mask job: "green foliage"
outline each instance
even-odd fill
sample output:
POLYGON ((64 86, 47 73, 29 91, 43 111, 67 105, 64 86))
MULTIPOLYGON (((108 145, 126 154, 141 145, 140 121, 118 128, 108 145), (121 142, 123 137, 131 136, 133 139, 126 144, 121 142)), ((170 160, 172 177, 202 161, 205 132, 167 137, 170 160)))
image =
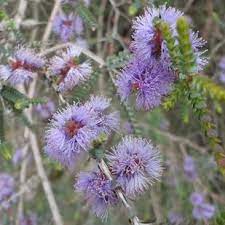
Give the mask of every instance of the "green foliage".
MULTIPOLYGON (((163 37, 166 42, 167 47, 175 70, 179 75, 179 80, 177 81, 173 91, 163 104, 164 108, 168 110, 173 108, 177 102, 181 99, 189 104, 193 110, 194 114, 198 117, 203 131, 205 135, 208 139, 210 145, 214 150, 215 154, 220 154, 221 148, 220 144, 220 140, 218 136, 216 131, 216 127, 213 121, 210 111, 207 106, 207 94, 215 101, 223 101, 225 97, 225 90, 213 82, 213 81, 206 77, 204 77, 194 73, 197 67, 195 58, 190 40, 190 32, 188 24, 184 16, 177 20, 177 30, 178 36, 173 38, 173 36, 170 30, 169 25, 162 21, 157 20, 155 24, 156 27, 162 31, 163 37), (178 39, 178 43, 176 46, 176 38, 178 39)), ((218 163, 221 171, 225 173, 225 163, 222 162, 225 158, 224 157, 218 161, 223 163, 218 163)), ((188 122, 187 111, 183 120, 188 122)))
POLYGON ((209 77, 199 75, 193 77, 192 85, 194 86, 196 90, 204 94, 207 94, 212 100, 216 100, 220 102, 225 102, 225 89, 221 86, 212 81, 209 77))
POLYGON ((135 115, 134 111, 132 110, 130 106, 125 103, 122 103, 123 106, 128 117, 129 121, 131 124, 133 129, 133 133, 137 136, 141 136, 141 132, 142 133, 140 129, 137 121, 135 115))
POLYGON ((77 13, 84 21, 92 30, 95 30, 96 29, 98 25, 96 20, 92 13, 84 4, 80 2, 76 7, 76 11, 77 13))
POLYGON ((185 78, 196 70, 196 62, 191 43, 190 38, 190 32, 188 23, 185 17, 180 17, 177 21, 178 43, 179 41, 179 52, 180 52, 179 56, 180 72, 185 76, 179 78, 185 78))
POLYGON ((166 42, 167 47, 170 55, 171 60, 172 58, 172 63, 175 70, 178 69, 179 61, 179 51, 178 46, 174 43, 176 42, 175 38, 174 38, 169 25, 163 21, 158 19, 155 22, 156 29, 157 28, 161 30, 163 37, 166 42))
POLYGON ((106 62, 107 67, 111 70, 115 69, 119 69, 125 66, 127 63, 131 58, 131 54, 127 51, 122 51, 117 54, 119 55, 114 55, 107 57, 106 62))
POLYGON ((30 106, 30 105, 41 104, 46 102, 45 100, 41 99, 30 99, 16 89, 12 87, 4 85, 0 91, 0 94, 5 101, 6 101, 16 110, 22 111, 24 109, 30 106))
POLYGON ((75 101, 80 100, 82 101, 86 99, 90 93, 91 91, 96 85, 97 80, 100 75, 101 77, 101 75, 100 71, 95 70, 97 71, 93 72, 89 80, 86 81, 81 85, 74 89, 73 96, 72 94, 72 98, 73 102, 75 99, 75 101))
POLYGON ((4 129, 4 113, 2 105, 1 107, 1 102, 0 105, 0 141, 3 141, 1 142, 5 141, 5 135, 4 132, 5 134, 4 129))
POLYGON ((214 220, 214 221, 213 225, 224 225, 225 223, 225 211, 221 211, 223 212, 219 212, 214 220))
POLYGON ((12 156, 12 146, 8 143, 4 141, 1 142, 0 140, 0 155, 6 160, 10 160, 12 156))

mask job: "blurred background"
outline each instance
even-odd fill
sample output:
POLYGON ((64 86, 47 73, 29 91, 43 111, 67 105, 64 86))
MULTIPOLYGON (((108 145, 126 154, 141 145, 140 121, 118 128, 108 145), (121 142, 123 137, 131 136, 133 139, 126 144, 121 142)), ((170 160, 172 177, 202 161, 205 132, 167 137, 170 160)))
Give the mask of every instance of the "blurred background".
MULTIPOLYGON (((121 115, 121 133, 124 135, 133 133, 134 128, 140 130, 142 136, 152 140, 163 155, 164 171, 161 181, 155 184, 142 196, 137 201, 131 202, 141 220, 155 224, 202 224, 225 225, 225 179, 218 170, 210 147, 200 127, 198 120, 190 108, 180 99, 173 110, 167 111, 160 107, 149 112, 138 112, 131 106, 127 110, 120 102, 116 91, 111 82, 108 70, 99 68, 97 64, 93 63, 94 72, 90 80, 65 96, 69 102, 78 101, 82 102, 89 98, 89 94, 103 94, 108 97, 112 98, 113 108, 119 110, 121 115), (197 220, 192 217, 193 206, 190 200, 190 195, 195 192, 203 193, 206 202, 214 206, 215 210, 211 219, 197 220)), ((95 162, 86 156, 71 172, 63 168, 56 162, 50 160, 44 153, 43 148, 44 144, 43 138, 49 119, 59 106, 59 98, 50 87, 50 82, 45 78, 43 70, 43 76, 39 76, 39 80, 35 90, 35 97, 45 98, 48 104, 35 106, 30 109, 33 116, 32 123, 25 114, 17 111, 9 105, 5 105, 1 113, 0 126, 4 127, 4 142, 0 146, 0 173, 9 173, 15 180, 14 199, 10 202, 10 206, 7 210, 0 207, 0 225, 18 224, 18 214, 22 210, 24 215, 30 215, 36 217, 36 224, 49 225, 54 223, 46 196, 31 149, 27 143, 27 137, 23 135, 27 126, 35 131, 43 167, 53 191, 59 210, 65 225, 92 225, 96 224, 123 225, 129 224, 124 208, 119 206, 111 211, 106 221, 102 221, 94 216, 86 205, 81 195, 75 192, 73 187, 77 172, 94 166, 95 162), (26 151, 25 156, 20 152, 24 152, 24 147, 26 151)), ((200 34, 207 42, 209 64, 202 73, 209 76, 216 83, 225 89, 225 0, 219 0, 117 0, 112 1, 104 0, 96 0, 84 1, 85 9, 79 8, 75 0, 72 4, 62 4, 60 9, 67 13, 71 12, 82 16, 83 31, 74 35, 71 40, 82 47, 87 48, 107 62, 107 68, 119 70, 124 66, 129 58, 129 47, 132 31, 131 27, 134 17, 142 14, 146 6, 158 6, 164 4, 174 7, 184 12, 194 30, 198 30, 200 34)), ((0 56, 1 64, 5 64, 17 45, 28 45, 38 49, 42 48, 43 36, 52 11, 57 1, 49 0, 0 0, 0 56)), ((208 105, 212 112, 223 147, 225 143, 225 130, 224 103, 210 98, 208 105)), ((63 44, 59 34, 53 30, 46 41, 45 49, 63 44)), ((121 135, 113 134, 99 149, 107 151, 121 139, 121 135)), ((26 224, 34 225, 31 220, 26 224)), ((50 53, 47 57, 54 55, 50 53)))

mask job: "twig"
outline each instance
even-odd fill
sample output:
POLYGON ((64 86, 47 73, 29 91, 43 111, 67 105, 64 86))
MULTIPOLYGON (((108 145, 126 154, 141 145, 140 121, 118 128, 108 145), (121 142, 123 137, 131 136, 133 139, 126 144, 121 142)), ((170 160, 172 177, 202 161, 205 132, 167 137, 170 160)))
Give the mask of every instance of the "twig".
POLYGON ((197 150, 201 153, 203 154, 207 152, 207 148, 206 150, 205 148, 200 146, 195 143, 194 143, 188 139, 178 136, 172 134, 167 132, 162 131, 156 128, 152 128, 150 129, 166 137, 175 142, 181 143, 186 145, 192 148, 197 150))
POLYGON ((49 19, 42 39, 42 43, 45 47, 47 40, 48 42, 49 37, 51 33, 53 23, 54 19, 58 12, 60 7, 60 2, 62 1, 58 0, 55 0, 55 3, 49 19))
POLYGON ((81 47, 73 43, 67 42, 69 43, 60 44, 48 49, 41 52, 40 55, 41 56, 45 56, 51 53, 61 49, 66 48, 70 46, 73 46, 80 50, 83 54, 92 59, 99 64, 100 67, 103 67, 105 64, 104 60, 89 50, 81 47))
POLYGON ((18 8, 17 13, 14 18, 16 25, 17 28, 19 28, 25 15, 25 13, 27 8, 27 4, 28 4, 27 0, 20 0, 18 8))
MULTIPOLYGON (((21 166, 20 175, 20 183, 21 187, 25 182, 26 180, 26 176, 27 166, 28 158, 24 156, 27 156, 28 150, 28 144, 22 149, 22 153, 23 161, 21 166)), ((23 214, 23 196, 21 193, 19 200, 17 213, 17 217, 16 224, 19 225, 20 219, 23 214)), ((26 136, 26 133, 25 134, 26 136)))
POLYGON ((56 225, 63 225, 63 222, 57 205, 55 199, 52 189, 46 174, 43 166, 41 157, 38 146, 37 139, 34 133, 30 132, 29 134, 31 145, 37 169, 37 171, 44 189, 46 197, 50 206, 50 208, 52 212, 53 218, 56 225))

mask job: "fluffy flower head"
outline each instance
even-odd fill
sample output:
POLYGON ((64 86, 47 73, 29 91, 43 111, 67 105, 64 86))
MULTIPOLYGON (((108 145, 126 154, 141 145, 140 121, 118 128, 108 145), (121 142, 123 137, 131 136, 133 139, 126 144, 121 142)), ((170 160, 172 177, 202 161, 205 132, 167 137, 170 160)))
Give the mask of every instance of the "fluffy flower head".
MULTIPOLYGON (((74 165, 75 160, 80 152, 84 150, 86 151, 90 149, 93 141, 96 140, 101 133, 109 133, 113 128, 117 126, 118 122, 117 117, 114 117, 110 114, 106 114, 99 109, 102 107, 97 100, 102 98, 100 97, 92 97, 89 101, 82 105, 78 105, 76 104, 67 106, 66 108, 54 114, 50 123, 49 128, 46 133, 45 139, 46 145, 45 149, 48 155, 52 158, 59 161, 64 165, 70 167, 74 165)), ((107 103, 108 99, 103 98, 107 103)), ((109 106, 107 104, 107 109, 109 106)))
POLYGON ((80 35, 83 31, 83 24, 82 19, 78 16, 71 13, 68 15, 63 14, 65 13, 61 13, 56 16, 54 21, 53 24, 53 30, 58 36, 59 34, 60 39, 65 42, 71 39, 75 34, 80 35))
POLYGON ((106 218, 108 214, 108 210, 110 206, 116 205, 118 203, 118 199, 115 191, 113 188, 112 183, 99 169, 91 172, 81 172, 78 177, 77 181, 75 185, 76 190, 83 193, 86 201, 91 208, 92 212, 96 214, 99 217, 106 218))
POLYGON ((174 73, 168 68, 163 66, 163 64, 158 62, 156 63, 152 61, 147 64, 142 62, 141 59, 134 58, 127 66, 122 72, 119 76, 116 82, 119 95, 120 95, 122 100, 125 101, 134 93, 136 96, 136 105, 137 109, 149 110, 160 105, 162 98, 168 94, 171 89, 171 85, 173 84, 175 77, 174 73))
POLYGON ((159 180, 162 173, 161 159, 158 151, 151 143, 144 139, 136 138, 130 136, 123 139, 113 150, 111 154, 107 156, 112 174, 115 176, 118 183, 122 188, 128 196, 134 196, 144 191, 148 188, 149 184, 152 184, 155 180, 159 180))
POLYGON ((10 175, 6 173, 0 173, 0 204, 4 209, 8 209, 10 207, 10 203, 7 201, 14 192, 15 187, 15 183, 14 178, 10 175))
POLYGON ((58 90, 61 92, 69 91, 70 90, 75 86, 89 78, 91 74, 92 70, 90 63, 86 61, 82 63, 79 62, 79 57, 81 53, 81 50, 76 48, 75 46, 71 46, 64 52, 63 52, 61 56, 56 56, 52 58, 49 68, 51 75, 56 77, 58 86, 58 90))
POLYGON ((90 100, 85 104, 90 110, 94 110, 98 116, 100 122, 98 123, 99 131, 101 134, 102 132, 108 134, 112 131, 118 131, 120 119, 119 112, 115 111, 111 113, 108 113, 108 112, 110 105, 110 99, 106 98, 102 96, 91 96, 90 100))
MULTIPOLYGON (((183 13, 175 8, 169 7, 163 5, 158 8, 152 7, 154 8, 147 8, 143 16, 137 17, 133 24, 133 31, 134 29, 133 37, 133 41, 131 45, 131 49, 135 55, 136 55, 147 63, 149 59, 158 61, 162 60, 165 64, 166 63, 170 66, 169 54, 164 40, 161 31, 155 27, 155 19, 160 19, 168 23, 175 38, 176 35, 176 25, 177 19, 183 15, 183 13)), ((196 57, 197 66, 196 70, 198 71, 203 69, 203 67, 207 64, 208 60, 203 55, 206 51, 202 51, 202 47, 206 44, 204 40, 198 36, 198 33, 190 31, 190 37, 191 41, 193 50, 196 57)))
POLYGON ((206 202, 204 194, 197 192, 191 193, 190 200, 193 206, 193 210, 192 213, 194 218, 198 220, 206 220, 210 219, 214 216, 215 212, 215 206, 206 202))
POLYGON ((20 223, 18 224, 23 225, 35 225, 39 224, 37 222, 37 215, 35 213, 31 213, 25 216, 22 216, 20 219, 20 223))
POLYGON ((190 156, 186 156, 184 160, 183 169, 184 167, 184 173, 187 179, 191 182, 195 181, 197 179, 198 175, 195 163, 192 157, 190 156))
POLYGON ((34 50, 22 47, 16 50, 12 58, 10 58, 9 63, 8 65, 0 65, 0 79, 4 80, 8 80, 11 85, 14 85, 28 82, 32 79, 35 74, 36 70, 39 69, 44 66, 45 62, 44 59, 37 55, 34 51, 34 50))

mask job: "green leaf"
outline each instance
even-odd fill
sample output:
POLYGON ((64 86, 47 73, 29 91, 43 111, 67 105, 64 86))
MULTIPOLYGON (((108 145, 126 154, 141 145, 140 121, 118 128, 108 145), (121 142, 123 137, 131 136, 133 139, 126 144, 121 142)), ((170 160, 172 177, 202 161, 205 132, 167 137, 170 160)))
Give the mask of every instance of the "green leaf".
POLYGON ((83 3, 79 3, 76 7, 76 12, 84 21, 92 30, 95 30, 96 29, 98 25, 95 18, 91 12, 83 3))

